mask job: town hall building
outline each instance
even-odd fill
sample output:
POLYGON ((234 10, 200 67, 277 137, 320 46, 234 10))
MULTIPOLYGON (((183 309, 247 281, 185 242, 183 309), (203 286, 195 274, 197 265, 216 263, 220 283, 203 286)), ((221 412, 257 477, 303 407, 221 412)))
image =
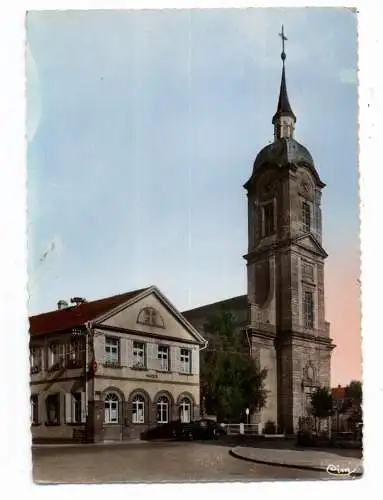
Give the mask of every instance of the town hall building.
POLYGON ((270 419, 284 432, 296 432, 301 420, 309 416, 311 394, 317 386, 330 388, 330 371, 331 353, 334 346, 330 337, 330 326, 325 317, 324 276, 324 263, 327 255, 322 246, 322 221, 321 194, 325 185, 320 177, 310 152, 294 138, 296 118, 289 101, 286 83, 284 36, 282 28, 282 74, 277 109, 272 119, 274 130, 274 141, 262 149, 256 157, 250 177, 244 186, 248 200, 248 248, 245 257, 247 268, 247 294, 216 303, 183 312, 184 316, 203 334, 203 326, 211 315, 220 308, 230 310, 237 319, 239 329, 245 330, 250 340, 252 356, 259 361, 259 367, 267 369, 266 388, 268 392, 266 407, 257 415, 253 415, 253 421, 260 423, 262 427, 270 419))

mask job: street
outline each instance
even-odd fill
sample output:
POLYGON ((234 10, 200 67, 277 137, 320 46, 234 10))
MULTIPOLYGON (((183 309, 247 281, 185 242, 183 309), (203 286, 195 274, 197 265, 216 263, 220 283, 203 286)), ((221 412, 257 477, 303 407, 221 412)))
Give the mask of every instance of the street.
POLYGON ((33 477, 36 482, 51 483, 103 483, 122 482, 135 483, 140 482, 223 481, 246 481, 305 480, 332 479, 327 473, 252 463, 229 456, 230 445, 211 442, 135 442, 120 444, 89 445, 38 447, 32 448, 33 466, 33 477))

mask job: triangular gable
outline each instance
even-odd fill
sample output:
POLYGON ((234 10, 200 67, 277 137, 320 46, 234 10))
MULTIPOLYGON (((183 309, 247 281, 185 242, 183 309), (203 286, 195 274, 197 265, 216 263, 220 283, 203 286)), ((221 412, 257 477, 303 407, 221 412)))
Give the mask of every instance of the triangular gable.
POLYGON ((93 325, 101 325, 124 329, 141 331, 145 334, 155 333, 166 336, 172 336, 176 340, 192 340, 202 345, 207 342, 199 333, 161 292, 157 287, 152 286, 136 296, 104 314, 96 318, 92 321, 93 325), (148 307, 157 309, 165 325, 156 327, 144 325, 139 320, 141 311, 148 307), (188 339, 184 338, 186 333, 188 339))
POLYGON ((320 257, 326 258, 328 255, 323 248, 316 238, 311 234, 308 234, 301 236, 294 240, 293 243, 316 254, 322 256, 320 257))

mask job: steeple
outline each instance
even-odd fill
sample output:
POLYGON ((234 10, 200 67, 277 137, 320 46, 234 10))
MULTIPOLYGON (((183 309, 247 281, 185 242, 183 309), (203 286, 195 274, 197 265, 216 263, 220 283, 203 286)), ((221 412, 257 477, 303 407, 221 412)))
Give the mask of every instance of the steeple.
POLYGON ((274 139, 277 140, 284 137, 288 138, 293 137, 296 119, 295 115, 292 110, 289 101, 287 91, 285 71, 285 61, 286 57, 285 48, 285 42, 287 38, 284 33, 284 28, 282 24, 282 29, 280 34, 282 41, 282 51, 281 55, 282 63, 282 73, 279 98, 276 112, 273 117, 272 122, 274 126, 274 139))

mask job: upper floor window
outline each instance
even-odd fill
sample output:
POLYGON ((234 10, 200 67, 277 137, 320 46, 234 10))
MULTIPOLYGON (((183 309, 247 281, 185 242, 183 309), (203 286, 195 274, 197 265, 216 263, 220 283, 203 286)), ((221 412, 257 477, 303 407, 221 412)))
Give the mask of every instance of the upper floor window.
POLYGON ((145 344, 142 342, 133 342, 133 366, 137 368, 145 368, 145 344))
POLYGON ((66 357, 66 345, 63 343, 59 343, 55 344, 52 344, 49 349, 49 365, 50 367, 59 366, 64 366, 66 357))
POLYGON ((302 202, 302 228, 304 232, 310 232, 311 230, 311 209, 310 204, 306 202, 302 202))
POLYGON ((305 291, 303 295, 303 311, 304 327, 312 329, 314 326, 314 307, 313 292, 309 291, 305 291))
POLYGON ((181 372, 186 373, 190 373, 191 371, 191 352, 189 349, 181 348, 180 353, 180 362, 181 372))
POLYGON ((41 362, 42 358, 41 353, 41 348, 39 347, 31 347, 30 350, 30 361, 31 373, 35 373, 41 370, 41 362))
POLYGON ((119 350, 120 344, 119 339, 110 337, 105 337, 105 362, 107 363, 114 364, 118 364, 119 362, 119 350))
POLYGON ((270 202, 263 205, 263 236, 265 237, 273 235, 275 231, 274 218, 274 206, 273 202, 270 202))
POLYGON ((167 346, 159 345, 158 348, 158 357, 160 370, 167 371, 169 371, 169 347, 167 346))
POLYGON ((70 341, 68 348, 69 352, 68 353, 68 360, 72 366, 81 366, 84 360, 85 354, 85 343, 83 338, 76 338, 70 341))

